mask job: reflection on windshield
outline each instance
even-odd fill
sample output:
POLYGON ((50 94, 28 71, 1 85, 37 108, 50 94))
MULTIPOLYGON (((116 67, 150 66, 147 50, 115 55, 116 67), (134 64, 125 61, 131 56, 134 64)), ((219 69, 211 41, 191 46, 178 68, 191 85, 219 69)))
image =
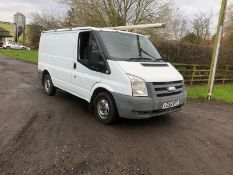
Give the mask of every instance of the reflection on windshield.
POLYGON ((158 52, 154 46, 149 40, 148 38, 138 35, 125 33, 117 32, 106 32, 102 31, 101 30, 100 35, 107 50, 110 56, 115 59, 125 61, 156 61, 161 60, 161 57, 158 52))

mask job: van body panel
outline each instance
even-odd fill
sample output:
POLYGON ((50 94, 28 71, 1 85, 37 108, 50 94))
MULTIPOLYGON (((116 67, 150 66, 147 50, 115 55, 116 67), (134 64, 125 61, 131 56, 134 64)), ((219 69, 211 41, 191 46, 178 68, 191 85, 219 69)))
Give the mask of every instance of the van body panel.
POLYGON ((117 63, 117 62, 112 60, 108 60, 108 64, 111 70, 111 74, 102 74, 101 83, 104 84, 105 84, 115 90, 114 91, 114 92, 126 95, 132 96, 132 91, 131 84, 129 79, 123 70, 117 63))
POLYGON ((77 63, 77 68, 73 70, 72 77, 72 84, 76 86, 75 93, 79 95, 79 97, 80 97, 88 101, 89 103, 90 99, 90 94, 92 89, 94 85, 100 83, 101 81, 101 73, 97 72, 94 71, 89 69, 78 62, 77 63))
MULTIPOLYGON (((155 65, 154 67, 152 66, 142 66, 144 65, 140 62, 134 62, 120 61, 116 61, 125 72, 126 73, 136 76, 137 76, 143 79, 147 82, 161 82, 172 81, 183 80, 183 78, 181 74, 169 63, 150 63, 155 65), (166 64, 168 66, 163 66, 166 64), (159 66, 160 64, 161 66, 161 67, 159 66)), ((146 64, 151 64, 149 63, 143 63, 146 64)))
POLYGON ((77 50, 76 52, 77 46, 77 37, 75 37, 77 32, 69 32, 62 34, 58 34, 54 33, 52 34, 46 33, 42 33, 41 40, 40 39, 39 57, 38 66, 40 70, 46 70, 49 72, 53 82, 55 86, 59 87, 62 89, 68 90, 72 90, 72 87, 70 86, 71 82, 71 76, 73 71, 72 67, 73 63, 73 60, 76 56, 77 50))

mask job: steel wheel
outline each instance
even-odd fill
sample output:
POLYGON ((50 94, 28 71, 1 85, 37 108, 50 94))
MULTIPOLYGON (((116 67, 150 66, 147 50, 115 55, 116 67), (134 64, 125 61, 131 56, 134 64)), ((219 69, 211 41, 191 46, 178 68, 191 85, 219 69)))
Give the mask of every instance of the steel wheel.
POLYGON ((51 84, 50 80, 48 79, 44 81, 46 82, 44 83, 45 85, 44 84, 46 92, 49 93, 50 92, 51 84))
POLYGON ((55 95, 56 91, 56 87, 54 86, 50 76, 49 75, 45 75, 43 82, 44 88, 45 91, 47 95, 51 96, 55 95))
POLYGON ((114 99, 113 98, 111 94, 106 92, 99 92, 95 98, 94 103, 94 110, 96 118, 102 122, 106 124, 110 124, 115 122, 118 118, 118 114, 114 99))
POLYGON ((110 109, 109 106, 108 102, 106 100, 102 99, 103 100, 99 100, 97 106, 98 113, 99 115, 102 119, 106 119, 108 117, 110 109))

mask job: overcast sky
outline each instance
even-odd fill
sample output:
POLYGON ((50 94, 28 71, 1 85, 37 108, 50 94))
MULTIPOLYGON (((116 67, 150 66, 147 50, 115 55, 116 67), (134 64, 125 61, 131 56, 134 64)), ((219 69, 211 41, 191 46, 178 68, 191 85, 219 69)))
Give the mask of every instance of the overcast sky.
POLYGON ((27 18, 27 22, 31 21, 30 20, 30 13, 37 11, 46 10, 51 11, 51 10, 56 12, 59 11, 61 15, 62 14, 66 13, 64 12, 67 8, 62 4, 57 3, 57 0, 0 0, 0 21, 4 21, 13 22, 13 14, 17 13, 15 12, 20 12, 24 14, 27 18))
MULTIPOLYGON (((51 11, 51 10, 57 13, 64 14, 67 8, 64 5, 57 3, 57 0, 0 0, 0 21, 6 21, 13 22, 13 14, 17 12, 17 11, 25 14, 27 18, 27 24, 30 20, 30 14, 31 12, 40 11, 46 9, 51 11)), ((214 24, 217 24, 218 17, 217 19, 221 3, 221 0, 175 0, 173 1, 177 4, 175 5, 180 8, 188 18, 192 18, 193 14, 200 12, 208 12, 212 11, 214 15, 214 24)), ((233 0, 229 0, 229 3, 233 3, 233 0)))

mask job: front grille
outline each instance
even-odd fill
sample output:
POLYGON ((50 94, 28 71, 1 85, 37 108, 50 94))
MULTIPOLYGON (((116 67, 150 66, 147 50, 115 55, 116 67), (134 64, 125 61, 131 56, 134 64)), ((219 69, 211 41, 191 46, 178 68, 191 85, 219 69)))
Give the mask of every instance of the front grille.
POLYGON ((164 97, 177 95, 182 93, 183 92, 184 84, 183 86, 183 81, 173 81, 169 82, 155 82, 151 84, 153 84, 153 88, 154 92, 157 97, 164 97), (169 92, 169 88, 173 88, 173 90, 170 90, 169 92))
POLYGON ((154 82, 153 85, 165 85, 178 84, 183 82, 181 81, 172 81, 170 82, 154 82))
POLYGON ((181 91, 177 92, 169 93, 159 94, 156 96, 160 97, 164 97, 168 96, 177 95, 183 92, 181 91))

